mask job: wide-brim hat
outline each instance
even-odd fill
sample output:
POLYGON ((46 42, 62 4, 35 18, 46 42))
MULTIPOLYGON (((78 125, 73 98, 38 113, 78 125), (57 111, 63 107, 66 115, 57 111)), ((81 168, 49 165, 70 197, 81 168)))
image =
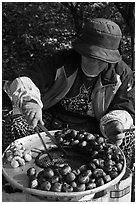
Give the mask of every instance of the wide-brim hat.
POLYGON ((107 19, 99 18, 95 18, 86 23, 83 28, 83 31, 80 37, 72 43, 74 49, 83 56, 87 57, 91 57, 97 59, 110 63, 116 63, 120 61, 121 60, 121 56, 118 49, 122 36, 121 30, 119 26, 115 23, 107 19))

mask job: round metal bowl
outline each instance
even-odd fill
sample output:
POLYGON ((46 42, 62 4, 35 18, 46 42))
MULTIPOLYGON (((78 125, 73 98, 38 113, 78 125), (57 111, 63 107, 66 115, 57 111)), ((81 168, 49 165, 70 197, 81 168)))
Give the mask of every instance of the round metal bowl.
MULTIPOLYGON (((43 147, 39 138, 37 134, 34 134, 17 140, 14 142, 18 143, 22 143, 25 148, 27 148, 31 149, 33 153, 32 154, 33 158, 30 162, 26 162, 25 166, 21 166, 17 168, 12 168, 9 162, 6 161, 5 157, 5 153, 9 147, 7 148, 3 154, 3 165, 2 169, 3 173, 7 180, 12 186, 32 195, 38 196, 42 198, 43 199, 53 201, 78 201, 83 200, 81 201, 91 200, 95 194, 108 188, 118 183, 124 175, 126 170, 126 161, 125 156, 124 156, 122 151, 120 150, 124 158, 124 166, 121 172, 116 178, 105 184, 96 188, 89 190, 78 192, 59 192, 45 191, 34 189, 28 188, 28 184, 29 182, 26 171, 31 167, 35 167, 37 171, 38 172, 42 170, 40 166, 37 165, 35 161, 39 154, 39 153, 36 152, 39 150, 43 150, 43 147)), ((82 155, 82 154, 75 151, 70 151, 66 150, 70 153, 70 157, 76 165, 80 165, 84 160, 87 160, 87 156, 82 155), (78 163, 74 162, 76 157, 78 158, 79 157, 78 163)), ((51 140, 46 136, 44 132, 42 132, 41 135, 46 144, 49 149, 51 149, 55 148, 56 149, 51 140)), ((50 133, 54 135, 55 131, 50 131, 50 133)))

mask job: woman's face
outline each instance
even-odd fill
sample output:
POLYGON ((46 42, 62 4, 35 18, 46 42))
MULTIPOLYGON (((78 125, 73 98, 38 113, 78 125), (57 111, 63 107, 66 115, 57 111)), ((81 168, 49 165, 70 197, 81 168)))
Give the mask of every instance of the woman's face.
POLYGON ((81 66, 82 70, 86 76, 91 77, 98 76, 100 73, 101 72, 106 68, 107 64, 108 63, 97 59, 91 58, 89 58, 82 56, 82 61, 81 66))

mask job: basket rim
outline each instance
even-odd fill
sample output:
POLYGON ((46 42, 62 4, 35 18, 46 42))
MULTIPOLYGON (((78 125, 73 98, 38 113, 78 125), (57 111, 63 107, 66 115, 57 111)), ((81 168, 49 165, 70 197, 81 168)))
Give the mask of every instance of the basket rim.
MULTIPOLYGON (((93 189, 83 191, 79 192, 62 192, 44 191, 36 189, 32 189, 27 187, 27 188, 20 184, 15 180, 7 174, 3 166, 2 167, 2 172, 3 174, 6 178, 9 183, 19 189, 27 193, 28 193, 39 196, 44 197, 49 197, 47 196, 54 197, 52 196, 61 197, 69 197, 67 198, 73 197, 86 196, 84 195, 94 194, 101 191, 106 189, 114 185, 120 181, 120 180, 124 175, 126 171, 126 159, 124 154, 120 148, 118 147, 117 147, 120 151, 123 156, 124 160, 124 164, 123 168, 121 172, 116 178, 105 184, 101 186, 97 187, 93 189)), ((2 158, 4 158, 6 150, 7 151, 9 147, 9 145, 3 153, 2 158)), ((27 136, 28 137, 32 137, 37 134, 35 134, 27 136)), ((56 132, 57 131, 50 131, 52 134, 56 132)), ((22 137, 21 139, 15 140, 16 141, 22 141, 22 137)))

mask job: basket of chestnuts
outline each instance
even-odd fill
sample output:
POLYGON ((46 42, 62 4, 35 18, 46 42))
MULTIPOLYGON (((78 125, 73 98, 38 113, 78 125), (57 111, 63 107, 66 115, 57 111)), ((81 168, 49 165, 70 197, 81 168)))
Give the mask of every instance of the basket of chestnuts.
MULTIPOLYGON (((36 134, 23 138, 19 139, 19 142, 22 142, 26 149, 30 149, 32 158, 31 161, 27 161, 24 166, 20 166, 11 170, 12 176, 9 180, 13 184, 24 191, 33 195, 38 196, 42 199, 53 201, 86 201, 91 200, 96 193, 105 190, 119 182, 125 173, 126 167, 126 162, 125 157, 123 153, 120 148, 112 144, 108 144, 103 137, 97 134, 93 134, 82 131, 78 131, 70 129, 65 129, 57 131, 51 131, 51 133, 56 139, 63 147, 67 153, 67 156, 64 156, 60 150, 54 145, 50 145, 53 143, 42 132, 41 134, 45 142, 45 144, 49 145, 49 152, 52 158, 52 161, 49 157, 47 153, 42 150, 37 155, 36 153, 33 155, 34 148, 41 149, 41 144, 39 138, 36 134), (17 182, 16 177, 18 180, 17 182)), ((4 166, 4 174, 7 175, 7 171, 9 174, 9 166, 4 166)))

